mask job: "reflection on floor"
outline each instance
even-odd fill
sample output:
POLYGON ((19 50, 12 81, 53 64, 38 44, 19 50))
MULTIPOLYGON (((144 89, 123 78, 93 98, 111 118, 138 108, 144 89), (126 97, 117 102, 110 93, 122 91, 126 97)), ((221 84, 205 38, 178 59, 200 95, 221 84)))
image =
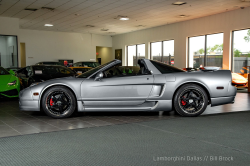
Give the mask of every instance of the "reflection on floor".
MULTIPOLYGON (((0 137, 4 137, 36 133, 66 130, 81 128, 97 127, 101 126, 121 124, 128 123, 132 123, 162 119, 175 118, 181 118, 173 112, 164 113, 161 117, 158 112, 106 112, 84 113, 76 113, 73 117, 59 120, 50 118, 43 113, 37 112, 23 112, 19 111, 18 102, 17 100, 6 100, 4 101, 0 101, 0 137)), ((249 93, 237 93, 236 99, 234 104, 230 104, 222 106, 212 107, 208 106, 207 110, 202 115, 210 114, 231 112, 240 111, 245 111, 250 110, 250 105, 249 101, 250 95, 249 93)))

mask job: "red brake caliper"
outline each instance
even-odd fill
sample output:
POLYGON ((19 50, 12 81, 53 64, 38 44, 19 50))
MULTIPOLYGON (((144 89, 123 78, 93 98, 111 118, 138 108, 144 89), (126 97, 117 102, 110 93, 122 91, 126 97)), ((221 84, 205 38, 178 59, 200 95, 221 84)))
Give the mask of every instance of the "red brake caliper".
MULTIPOLYGON (((183 100, 181 100, 181 104, 185 106, 186 104, 187 103, 183 100)), ((185 98, 184 95, 183 98, 185 98)))
POLYGON ((50 105, 51 107, 54 103, 54 102, 51 97, 50 101, 50 105))

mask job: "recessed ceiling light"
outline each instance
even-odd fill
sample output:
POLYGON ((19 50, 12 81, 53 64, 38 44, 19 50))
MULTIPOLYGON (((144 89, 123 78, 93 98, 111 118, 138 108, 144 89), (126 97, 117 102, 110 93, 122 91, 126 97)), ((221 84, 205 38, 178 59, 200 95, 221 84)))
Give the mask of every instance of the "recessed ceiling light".
POLYGON ((124 21, 129 20, 129 17, 125 16, 118 15, 118 16, 113 19, 118 19, 124 21))
POLYGON ((126 20, 124 21, 129 20, 129 18, 125 16, 118 18, 123 21, 126 20))
POLYGON ((108 31, 110 29, 106 29, 105 28, 101 29, 101 31, 108 31))
POLYGON ((186 2, 177 1, 171 4, 174 5, 178 5, 178 6, 186 4, 186 2))
POLYGON ((180 15, 176 17, 181 18, 190 17, 188 15, 180 15))
POLYGON ((46 24, 43 26, 51 27, 54 25, 52 24, 46 24))
POLYGON ((145 27, 145 25, 138 25, 135 27, 145 27))

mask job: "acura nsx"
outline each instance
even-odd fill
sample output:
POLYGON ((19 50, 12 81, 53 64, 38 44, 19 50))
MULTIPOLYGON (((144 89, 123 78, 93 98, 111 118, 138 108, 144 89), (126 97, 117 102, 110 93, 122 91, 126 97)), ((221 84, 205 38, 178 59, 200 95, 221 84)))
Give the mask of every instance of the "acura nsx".
POLYGON ((233 103, 236 95, 236 89, 232 84, 232 80, 231 71, 227 70, 206 70, 191 72, 187 72, 175 67, 156 61, 145 59, 139 59, 138 62, 139 71, 132 68, 128 70, 120 67, 121 60, 114 60, 110 62, 92 69, 76 77, 70 77, 48 80, 22 90, 19 97, 19 106, 21 111, 40 111, 41 108, 48 115, 54 118, 65 118, 70 116, 75 110, 80 112, 101 111, 170 111, 174 110, 182 116, 197 116, 204 112, 208 105, 215 106, 224 104, 233 103))

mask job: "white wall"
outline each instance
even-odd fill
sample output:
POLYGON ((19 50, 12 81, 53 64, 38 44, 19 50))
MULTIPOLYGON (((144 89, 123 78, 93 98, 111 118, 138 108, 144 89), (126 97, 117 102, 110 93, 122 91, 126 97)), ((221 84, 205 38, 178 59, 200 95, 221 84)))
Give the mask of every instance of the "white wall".
POLYGON ((112 48, 110 47, 96 47, 96 52, 99 54, 95 56, 97 57, 95 58, 101 58, 101 63, 104 64, 109 62, 113 60, 114 59, 112 53, 112 48))
POLYGON ((20 50, 19 46, 21 42, 26 44, 26 65, 31 65, 36 63, 40 61, 56 61, 59 59, 73 59, 74 62, 88 60, 93 59, 94 62, 96 58, 96 46, 112 47, 112 39, 110 36, 106 36, 90 34, 59 32, 41 31, 31 30, 19 29, 19 20, 15 18, 0 17, 0 34, 7 35, 18 35, 18 44, 19 66, 21 65, 20 50))
POLYGON ((19 19, 15 18, 1 17, 0 18, 0 34, 3 35, 16 35, 18 34, 19 26, 19 19))
MULTIPOLYGON (((154 41, 158 41, 171 39, 175 39, 175 66, 183 68, 183 67, 187 67, 187 52, 188 54, 187 45, 187 41, 188 37, 207 34, 223 32, 224 34, 223 66, 224 69, 231 69, 231 54, 230 50, 231 42, 231 31, 244 28, 250 28, 250 7, 244 9, 240 9, 223 13, 209 16, 205 17, 177 23, 166 25, 159 27, 139 31, 113 36, 113 56, 116 49, 123 49, 123 55, 125 55, 125 46, 128 45, 144 43, 146 44, 146 55, 149 55, 149 43, 154 41)), ((125 65, 125 56, 123 56, 123 65, 125 65)))
POLYGON ((110 36, 105 36, 89 34, 72 33, 56 32, 41 31, 31 30, 23 30, 23 29, 19 31, 19 41, 26 44, 26 65, 31 65, 41 61, 58 61, 58 59, 73 59, 74 62, 81 61, 90 61, 92 58, 94 62, 96 58, 96 46, 101 46, 112 47, 112 41, 110 36))

